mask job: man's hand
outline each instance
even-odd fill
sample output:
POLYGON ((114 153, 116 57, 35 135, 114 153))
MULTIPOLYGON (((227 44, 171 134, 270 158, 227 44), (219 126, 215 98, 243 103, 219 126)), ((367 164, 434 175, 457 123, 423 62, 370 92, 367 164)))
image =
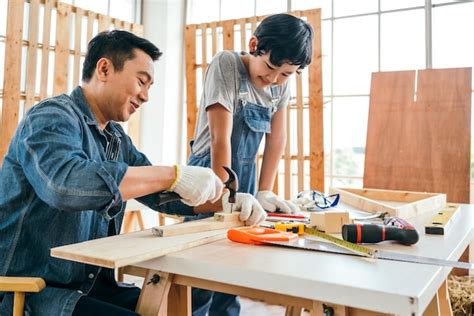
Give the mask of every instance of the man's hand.
POLYGON ((291 202, 280 198, 271 191, 259 191, 256 196, 259 203, 262 205, 264 209, 270 212, 274 212, 278 209, 280 212, 289 214, 298 212, 300 210, 298 206, 291 202))
POLYGON ((222 197, 223 212, 228 213, 232 211, 240 211, 240 220, 245 222, 245 224, 249 226, 256 225, 264 221, 266 217, 266 213, 254 196, 248 193, 236 193, 236 202, 232 204, 228 202, 230 192, 226 191, 222 197))
POLYGON ((214 202, 218 200, 222 193, 224 186, 222 182, 210 168, 199 167, 195 166, 177 166, 177 172, 176 179, 170 190, 179 194, 182 198, 184 203, 191 206, 196 206, 204 203, 208 201, 214 202))

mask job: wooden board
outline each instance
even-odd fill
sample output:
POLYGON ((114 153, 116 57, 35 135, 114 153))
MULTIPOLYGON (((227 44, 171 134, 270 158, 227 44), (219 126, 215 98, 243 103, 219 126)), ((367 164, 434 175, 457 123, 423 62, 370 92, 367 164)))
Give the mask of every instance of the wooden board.
POLYGON ((370 189, 330 188, 330 194, 340 194, 340 203, 346 204, 367 212, 387 212, 392 216, 397 216, 406 219, 412 218, 422 214, 439 210, 445 207, 446 203, 446 195, 441 193, 428 193, 390 190, 370 189), (398 203, 389 203, 391 202, 400 202, 398 203))
POLYGON ((364 187, 399 190, 435 192, 446 192, 448 202, 469 203, 470 172, 472 68, 459 68, 457 69, 435 69, 415 71, 385 72, 373 73, 372 78, 366 150, 364 178, 364 187))
POLYGON ((58 247, 51 249, 51 256, 83 263, 110 268, 117 268, 139 262, 159 257, 174 252, 190 248, 212 242, 226 237, 226 229, 203 232, 170 237, 165 237, 159 238, 153 235, 151 229, 147 230, 105 238, 97 239, 75 244, 58 247))
MULTIPOLYGON (((157 226, 152 229, 154 235, 161 237, 175 236, 199 232, 202 232, 214 230, 218 230, 242 226, 244 226, 244 223, 234 217, 218 217, 217 220, 214 218, 209 218, 170 225, 164 226, 157 226)), ((233 213, 228 215, 234 215, 233 213)))

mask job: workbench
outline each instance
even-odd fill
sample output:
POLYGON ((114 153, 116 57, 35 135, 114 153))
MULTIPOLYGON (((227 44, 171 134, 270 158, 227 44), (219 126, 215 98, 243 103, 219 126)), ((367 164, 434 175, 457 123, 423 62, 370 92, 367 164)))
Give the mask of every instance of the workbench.
MULTIPOLYGON (((263 300, 270 303, 288 306, 287 315, 298 315, 303 307, 310 310, 312 315, 323 315, 323 304, 333 307, 336 315, 375 315, 386 314, 409 315, 446 315, 450 303, 446 298, 446 279, 452 268, 399 262, 276 247, 239 244, 225 239, 225 231, 218 231, 193 234, 186 236, 167 237, 172 243, 178 238, 191 240, 207 236, 211 242, 147 260, 140 258, 140 262, 133 262, 133 251, 140 247, 140 239, 146 247, 159 248, 154 253, 159 254, 159 249, 169 247, 169 242, 164 243, 151 235, 151 230, 125 235, 121 235, 53 249, 52 253, 56 257, 108 267, 116 267, 128 265, 127 270, 146 277, 137 310, 144 315, 190 315, 190 286, 220 291, 263 300), (107 254, 103 249, 111 249, 107 254)), ((425 214, 411 221, 420 233, 420 241, 411 247, 388 242, 370 246, 375 248, 443 259, 456 260, 474 239, 474 205, 462 205, 446 235, 425 235, 424 226, 434 214, 425 214)))

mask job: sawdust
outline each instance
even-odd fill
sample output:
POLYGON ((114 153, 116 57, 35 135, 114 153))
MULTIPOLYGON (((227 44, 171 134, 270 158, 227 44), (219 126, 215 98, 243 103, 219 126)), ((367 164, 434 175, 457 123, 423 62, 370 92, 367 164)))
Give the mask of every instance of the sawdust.
POLYGON ((454 316, 469 315, 473 315, 474 297, 474 276, 450 276, 448 279, 448 290, 451 302, 452 310, 454 316))

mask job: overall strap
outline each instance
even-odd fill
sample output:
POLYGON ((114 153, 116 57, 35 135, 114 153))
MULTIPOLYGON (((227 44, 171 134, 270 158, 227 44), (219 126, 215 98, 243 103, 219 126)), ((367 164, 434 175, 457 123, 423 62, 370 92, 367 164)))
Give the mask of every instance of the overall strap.
POLYGON ((241 102, 242 106, 245 106, 248 100, 249 88, 249 80, 248 76, 247 71, 244 66, 242 61, 241 61, 239 53, 235 52, 233 52, 236 59, 237 64, 240 77, 239 90, 239 99, 241 102))

